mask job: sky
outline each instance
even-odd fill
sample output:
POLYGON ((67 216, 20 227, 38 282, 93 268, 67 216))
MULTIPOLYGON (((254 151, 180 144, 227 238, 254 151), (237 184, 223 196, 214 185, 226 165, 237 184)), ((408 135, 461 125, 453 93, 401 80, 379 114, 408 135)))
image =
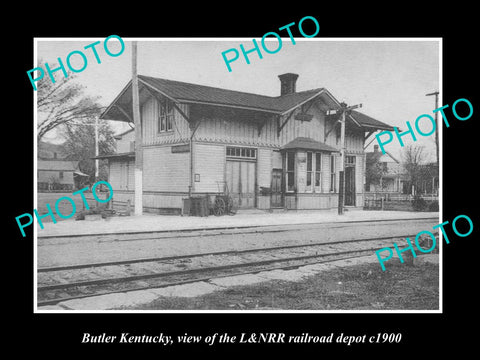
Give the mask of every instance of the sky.
MULTIPOLYGON (((47 63, 56 63, 59 56, 64 62, 70 51, 81 50, 87 56, 88 64, 84 71, 77 74, 76 81, 86 86, 86 94, 99 96, 102 105, 108 106, 126 85, 131 77, 131 40, 138 40, 138 74, 272 96, 280 95, 280 82, 277 75, 289 72, 298 74, 297 91, 325 87, 338 101, 344 101, 349 105, 362 104, 360 111, 376 119, 406 131, 406 120, 414 126, 416 118, 423 114, 433 115, 435 97, 424 95, 441 89, 441 41, 434 38, 417 39, 355 38, 349 39, 295 38, 296 45, 288 38, 282 38, 282 46, 278 52, 271 54, 264 52, 257 38, 263 58, 255 52, 248 54, 251 64, 247 64, 240 51, 240 43, 248 50, 253 48, 252 38, 182 38, 122 38, 126 47, 118 57, 110 57, 103 48, 103 38, 76 38, 68 39, 36 38, 37 56, 47 63), (240 52, 239 58, 230 64, 232 71, 228 71, 221 53, 233 48, 240 52), (97 63, 92 52, 82 48, 99 39, 102 43, 96 47, 101 63, 97 63)), ((418 135, 415 144, 424 145, 429 161, 435 161, 435 150, 434 135, 423 137, 418 135)), ((400 159, 401 147, 395 139, 384 148, 400 159)), ((114 39, 108 42, 108 49, 113 53, 120 52, 121 44, 114 39)), ((266 46, 273 50, 279 46, 278 40, 268 38, 266 46)), ((424 118, 420 124, 422 131, 429 132, 432 126, 424 118)), ((128 125, 111 122, 117 133, 127 129, 128 125)), ((81 58, 76 55, 71 57, 73 67, 82 67, 81 58)), ((61 140, 53 131, 44 139, 55 143, 61 140)), ((406 145, 414 143, 410 136, 403 136, 406 145)), ((365 151, 372 151, 375 140, 365 151)), ((60 71, 54 76, 63 76, 60 71)), ((37 65, 35 58, 32 68, 37 65)))

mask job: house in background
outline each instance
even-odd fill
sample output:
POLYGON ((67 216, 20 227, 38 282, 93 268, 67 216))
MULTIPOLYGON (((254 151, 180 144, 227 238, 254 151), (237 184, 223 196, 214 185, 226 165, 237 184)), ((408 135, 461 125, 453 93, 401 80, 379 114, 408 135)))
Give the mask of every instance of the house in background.
POLYGON ((365 192, 379 193, 400 194, 408 192, 408 184, 402 163, 398 160, 388 151, 384 154, 379 151, 379 146, 375 144, 373 152, 366 153, 367 164, 371 164, 373 165, 378 164, 383 172, 382 176, 380 178, 378 183, 375 183, 366 177, 365 192))
POLYGON ((79 180, 79 179, 89 176, 79 171, 78 166, 78 161, 74 161, 66 160, 66 155, 61 144, 53 144, 41 141, 38 143, 37 160, 37 186, 39 191, 46 190, 50 191, 55 190, 74 190, 79 180))
MULTIPOLYGON (((143 174, 143 205, 145 211, 160 212, 181 212, 184 198, 197 195, 213 195, 228 192, 238 208, 330 209, 338 206, 341 137, 339 115, 342 104, 325 88, 296 92, 297 74, 287 73, 280 76, 280 96, 273 97, 139 75, 140 110, 142 125, 143 174)), ((394 130, 390 126, 355 110, 346 114, 345 151, 345 206, 363 207, 364 194, 365 154, 363 148, 366 139, 378 130, 394 130)), ((109 181, 114 191, 114 203, 134 202, 134 149, 132 144, 134 131, 119 135, 116 154, 97 157, 109 160, 109 181)), ((133 122, 131 80, 101 115, 100 119, 133 122)))
POLYGON ((434 163, 419 164, 416 174, 416 180, 412 183, 403 163, 398 160, 388 151, 384 154, 379 151, 378 145, 374 145, 374 151, 366 153, 367 166, 374 166, 378 165, 384 171, 378 182, 372 181, 366 176, 365 191, 366 198, 376 198, 378 194, 386 199, 410 199, 415 195, 420 195, 425 198, 434 199, 438 197, 439 181, 439 167, 434 163))

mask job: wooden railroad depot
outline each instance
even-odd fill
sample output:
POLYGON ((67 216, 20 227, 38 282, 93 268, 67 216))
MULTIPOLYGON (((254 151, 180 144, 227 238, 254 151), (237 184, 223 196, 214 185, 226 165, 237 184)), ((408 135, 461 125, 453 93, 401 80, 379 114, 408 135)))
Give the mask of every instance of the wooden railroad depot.
MULTIPOLYGON (((193 196, 230 194, 236 208, 275 209, 328 209, 337 207, 339 198, 339 173, 342 167, 340 110, 345 107, 325 87, 296 92, 297 74, 287 73, 279 76, 281 88, 280 96, 273 97, 138 75, 142 137, 143 165, 143 207, 145 211, 159 213, 180 213, 184 205, 183 199, 193 196)), ((365 142, 378 130, 394 130, 391 126, 352 109, 345 114, 345 206, 362 207, 364 202, 365 142)), ((118 136, 117 153, 98 157, 109 159, 109 181, 114 191, 114 207, 134 202, 135 134, 134 129, 118 136)), ((131 80, 103 113, 100 119, 133 122, 131 80)))

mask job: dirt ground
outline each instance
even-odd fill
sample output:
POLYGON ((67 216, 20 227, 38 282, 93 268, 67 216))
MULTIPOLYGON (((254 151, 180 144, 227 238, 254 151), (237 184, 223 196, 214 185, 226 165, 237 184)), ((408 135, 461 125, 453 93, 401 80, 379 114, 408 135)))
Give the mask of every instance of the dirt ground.
POLYGON ((201 310, 205 309, 216 310, 351 310, 439 310, 439 268, 437 264, 425 263, 413 266, 402 264, 397 259, 390 262, 387 271, 382 272, 378 264, 364 264, 326 271, 298 282, 278 281, 277 280, 253 285, 233 287, 195 298, 164 298, 154 301, 147 307, 143 306, 137 309, 148 310, 201 310))

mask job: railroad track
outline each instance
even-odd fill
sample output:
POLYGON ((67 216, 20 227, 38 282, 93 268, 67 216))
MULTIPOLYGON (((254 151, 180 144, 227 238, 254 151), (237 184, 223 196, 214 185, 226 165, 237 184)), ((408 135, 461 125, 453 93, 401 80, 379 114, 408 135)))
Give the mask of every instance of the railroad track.
MULTIPOLYGON (((115 231, 111 233, 104 232, 100 233, 72 234, 64 235, 45 235, 39 234, 38 238, 39 246, 53 240, 54 243, 61 242, 69 242, 78 239, 83 242, 99 237, 103 238, 110 237, 115 241, 126 239, 134 240, 157 239, 160 237, 165 238, 195 237, 208 232, 209 237, 217 235, 222 236, 226 234, 237 233, 266 233, 290 231, 292 224, 275 224, 277 225, 244 225, 221 227, 212 227, 200 229, 193 228, 164 230, 147 230, 121 232, 115 231), (146 238, 141 237, 146 235, 146 238)), ((304 228, 324 226, 331 228, 344 228, 345 225, 353 224, 372 223, 384 223, 406 221, 410 222, 426 220, 439 220, 439 217, 431 217, 433 216, 423 217, 419 216, 418 218, 410 219, 389 219, 363 220, 338 221, 334 224, 328 223, 309 223, 293 224, 294 225, 300 225, 304 228)))
POLYGON ((410 235, 354 240, 346 240, 323 243, 313 243, 217 252, 155 258, 149 258, 110 262, 43 268, 37 269, 37 306, 52 305, 64 301, 99 295, 164 287, 208 280, 221 277, 243 274, 249 274, 278 269, 291 269, 307 265, 371 255, 377 250, 392 245, 394 241, 415 235, 410 235))

